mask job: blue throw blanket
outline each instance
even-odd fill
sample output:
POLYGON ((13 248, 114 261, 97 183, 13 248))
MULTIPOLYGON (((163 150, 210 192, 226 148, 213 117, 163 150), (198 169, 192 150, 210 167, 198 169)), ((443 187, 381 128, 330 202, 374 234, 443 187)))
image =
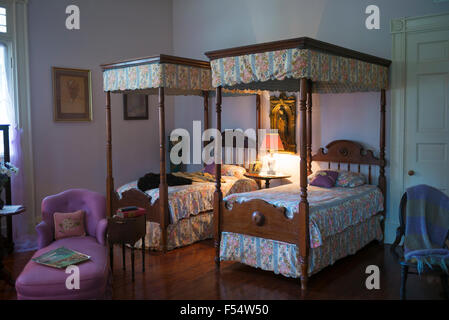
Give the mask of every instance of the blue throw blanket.
POLYGON ((407 189, 406 224, 404 247, 404 256, 406 261, 416 262, 419 274, 423 271, 425 266, 431 268, 436 265, 441 267, 448 274, 449 250, 444 248, 449 229, 449 197, 437 189, 426 185, 418 185, 407 189))

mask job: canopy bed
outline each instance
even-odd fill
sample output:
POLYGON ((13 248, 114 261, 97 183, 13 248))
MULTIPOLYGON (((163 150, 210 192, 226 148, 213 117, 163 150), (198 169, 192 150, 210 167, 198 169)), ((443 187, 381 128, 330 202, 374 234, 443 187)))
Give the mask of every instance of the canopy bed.
MULTIPOLYGON (((212 83, 216 90, 217 127, 220 127, 221 100, 222 90, 230 89, 298 92, 300 143, 300 183, 229 196, 224 199, 220 187, 220 174, 217 174, 214 209, 215 215, 214 237, 216 250, 215 263, 219 269, 221 260, 231 260, 301 279, 301 289, 306 290, 309 276, 340 258, 354 253, 369 242, 382 237, 381 219, 384 214, 386 186, 385 167, 385 93, 388 83, 388 69, 390 61, 309 38, 299 38, 207 52, 206 56, 210 59, 212 71, 212 83), (327 145, 327 152, 322 148, 316 155, 312 155, 312 93, 348 93, 380 90, 380 147, 378 159, 371 151, 365 151, 359 143, 346 140, 337 140, 327 145), (328 168, 334 163, 347 165, 347 172, 351 171, 351 164, 361 172, 360 165, 366 165, 369 169, 369 183, 356 188, 329 188, 308 187, 308 174, 312 174, 312 161, 329 162, 328 168), (371 186, 371 166, 380 166, 377 186, 371 186)), ((220 172, 220 164, 216 164, 216 173, 220 172)))
MULTIPOLYGON (((165 95, 191 95, 202 96, 204 100, 204 130, 209 128, 209 113, 208 98, 212 89, 210 64, 206 61, 161 55, 124 61, 102 65, 104 85, 106 96, 107 166, 106 193, 107 197, 107 211, 110 215, 120 207, 131 206, 137 206, 147 209, 147 226, 150 242, 149 247, 165 251, 172 248, 189 244, 203 239, 212 237, 212 222, 213 216, 212 209, 214 188, 213 182, 169 187, 166 176, 165 99, 165 95), (111 94, 112 93, 131 93, 129 92, 151 95, 157 94, 159 99, 160 180, 158 189, 145 190, 141 191, 137 187, 137 181, 126 184, 115 191, 112 167, 111 94)), ((258 187, 251 179, 226 177, 222 190, 225 194, 254 190, 258 187)), ((257 118, 257 125, 260 125, 260 96, 256 97, 257 118)), ((236 91, 229 91, 228 95, 237 95, 236 91)))

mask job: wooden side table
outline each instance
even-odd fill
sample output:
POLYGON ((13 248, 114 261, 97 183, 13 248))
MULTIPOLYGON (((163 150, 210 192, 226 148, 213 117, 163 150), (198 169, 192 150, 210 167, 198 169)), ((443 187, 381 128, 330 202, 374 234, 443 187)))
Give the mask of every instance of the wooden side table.
POLYGON ((8 271, 4 269, 3 260, 4 255, 12 252, 14 248, 14 244, 12 238, 12 216, 25 212, 26 208, 20 205, 5 205, 0 211, 0 217, 7 217, 7 236, 6 238, 0 235, 0 280, 3 280, 14 287, 14 281, 8 271))
POLYGON ((290 175, 267 175, 255 173, 245 173, 244 176, 250 178, 257 180, 261 180, 265 181, 265 188, 269 188, 271 179, 272 180, 279 179, 284 179, 289 178, 292 176, 290 175))
POLYGON ((122 244, 122 256, 123 270, 126 270, 125 261, 125 247, 127 244, 131 246, 132 278, 134 282, 134 252, 135 248, 134 245, 140 238, 142 242, 142 271, 145 272, 145 247, 146 225, 146 216, 142 214, 142 216, 130 218, 122 218, 118 217, 108 218, 108 228, 107 237, 110 250, 110 259, 111 269, 113 269, 113 244, 122 244))

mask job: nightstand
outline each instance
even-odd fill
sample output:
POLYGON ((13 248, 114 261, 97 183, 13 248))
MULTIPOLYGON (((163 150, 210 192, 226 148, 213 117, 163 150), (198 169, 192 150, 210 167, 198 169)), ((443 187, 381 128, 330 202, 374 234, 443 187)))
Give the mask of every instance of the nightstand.
POLYGON ((280 179, 284 179, 289 178, 292 176, 290 175, 269 175, 254 173, 245 173, 244 176, 250 178, 261 181, 261 180, 265 181, 265 188, 269 188, 270 182, 271 180, 280 179))
POLYGON ((116 216, 108 219, 108 226, 107 237, 110 250, 110 260, 111 270, 113 270, 113 244, 121 244, 122 246, 123 269, 125 270, 125 245, 131 245, 132 279, 134 282, 134 244, 141 239, 142 243, 142 271, 145 272, 145 246, 146 224, 146 216, 142 214, 142 216, 130 218, 121 218, 116 216))

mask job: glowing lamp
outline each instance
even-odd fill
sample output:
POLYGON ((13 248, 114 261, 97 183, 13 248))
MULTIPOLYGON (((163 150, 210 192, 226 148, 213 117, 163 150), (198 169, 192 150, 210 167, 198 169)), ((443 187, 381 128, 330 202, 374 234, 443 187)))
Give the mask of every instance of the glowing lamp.
POLYGON ((265 147, 269 154, 267 161, 268 168, 267 173, 269 175, 276 175, 275 167, 276 163, 275 164, 276 161, 273 155, 275 152, 279 151, 283 151, 284 149, 282 142, 278 133, 267 133, 265 137, 265 147))

